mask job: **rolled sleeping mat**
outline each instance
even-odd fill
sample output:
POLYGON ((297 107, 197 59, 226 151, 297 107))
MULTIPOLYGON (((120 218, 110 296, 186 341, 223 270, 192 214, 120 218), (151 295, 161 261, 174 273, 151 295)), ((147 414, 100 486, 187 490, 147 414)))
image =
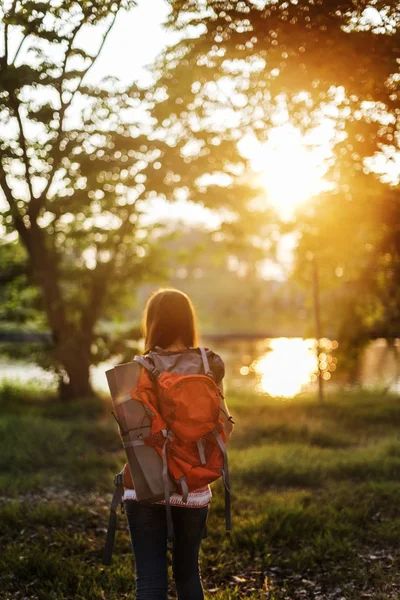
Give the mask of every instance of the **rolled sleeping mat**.
MULTIPOLYGON (((130 397, 130 392, 138 383, 141 367, 136 361, 115 366, 106 372, 107 379, 111 394, 115 415, 120 429, 120 433, 124 446, 136 496, 139 501, 154 502, 164 499, 165 493, 162 471, 163 467, 162 459, 155 448, 142 443, 142 441, 151 434, 151 421, 142 403, 130 397)), ((169 477, 169 485, 170 493, 176 491, 176 486, 169 477)))

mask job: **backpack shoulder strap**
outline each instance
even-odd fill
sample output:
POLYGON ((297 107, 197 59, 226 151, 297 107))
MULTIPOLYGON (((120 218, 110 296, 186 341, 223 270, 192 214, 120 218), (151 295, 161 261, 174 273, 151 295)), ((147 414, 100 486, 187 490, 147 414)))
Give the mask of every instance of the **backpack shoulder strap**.
POLYGON ((105 565, 111 565, 117 522, 117 513, 116 513, 118 505, 121 504, 121 509, 123 509, 122 499, 124 492, 124 485, 123 480, 124 468, 121 472, 114 476, 114 481, 115 489, 110 508, 109 522, 108 524, 105 544, 103 549, 102 562, 105 565))
POLYGON ((209 363, 206 352, 204 347, 199 347, 202 359, 204 371, 206 375, 214 379, 214 377, 209 365, 209 363))
POLYGON ((148 360, 142 356, 135 355, 134 360, 140 364, 149 371, 153 379, 156 379, 161 376, 162 372, 158 370, 155 366, 151 364, 149 360, 148 360))

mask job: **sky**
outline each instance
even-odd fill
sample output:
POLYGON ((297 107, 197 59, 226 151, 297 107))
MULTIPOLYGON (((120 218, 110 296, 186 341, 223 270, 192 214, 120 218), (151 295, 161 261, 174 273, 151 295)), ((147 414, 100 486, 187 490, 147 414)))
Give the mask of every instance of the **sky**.
POLYGON ((163 29, 162 24, 167 18, 169 11, 167 3, 162 0, 139 0, 136 8, 129 11, 121 11, 111 32, 102 53, 90 74, 90 81, 97 81, 107 74, 120 78, 122 82, 129 83, 135 81, 145 84, 150 82, 150 77, 145 67, 153 61, 166 45, 173 43, 176 39, 173 34, 163 29))

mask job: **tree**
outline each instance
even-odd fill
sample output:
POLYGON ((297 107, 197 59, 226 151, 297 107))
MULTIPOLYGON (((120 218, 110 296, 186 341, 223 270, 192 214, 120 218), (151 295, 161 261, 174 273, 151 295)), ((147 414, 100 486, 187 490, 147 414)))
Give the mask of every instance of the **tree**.
POLYGON ((75 397, 92 394, 89 378, 89 368, 92 363, 106 358, 122 348, 121 340, 106 340, 95 328, 100 317, 118 314, 131 299, 138 283, 158 274, 163 266, 157 251, 157 226, 142 226, 143 199, 152 193, 152 187, 143 185, 143 168, 155 165, 161 145, 150 141, 135 122, 133 109, 140 103, 133 85, 128 94, 119 89, 117 82, 109 79, 98 85, 89 84, 87 78, 101 51, 120 11, 134 6, 132 1, 44 2, 13 0, 2 12, 3 49, 0 59, 0 121, 6 134, 0 142, 0 186, 8 207, 2 213, 1 221, 7 235, 8 250, 1 252, 20 252, 19 243, 25 251, 29 268, 40 295, 40 303, 53 337, 51 364, 61 378, 61 392, 64 397, 75 397), (102 37, 97 48, 84 48, 85 34, 93 26, 102 29, 102 37), (12 53, 11 47, 17 38, 20 43, 12 53))
MULTIPOLYGON (((127 359, 127 343, 141 335, 136 325, 115 339, 100 332, 99 321, 123 319, 126 308, 132 304, 139 284, 160 278, 167 264, 160 240, 172 233, 153 217, 151 225, 144 215, 151 207, 151 201, 160 196, 173 203, 181 197, 187 183, 188 155, 176 135, 166 136, 165 128, 149 121, 145 113, 163 97, 159 93, 141 89, 134 84, 124 88, 110 76, 94 86, 87 77, 104 46, 120 11, 130 9, 134 3, 130 0, 74 1, 49 3, 12 0, 2 11, 3 43, 0 78, 0 120, 7 134, 0 144, 0 186, 8 207, 2 213, 1 222, 6 231, 8 248, 2 251, 3 262, 13 252, 24 250, 26 271, 30 283, 37 288, 40 306, 52 334, 52 344, 40 359, 45 366, 52 366, 59 376, 61 396, 68 398, 92 394, 89 377, 90 365, 120 353, 127 359), (86 33, 94 26, 103 33, 97 48, 85 47, 86 33), (14 39, 20 39, 17 48, 10 50, 14 39)), ((230 206, 231 231, 237 229, 231 245, 244 245, 239 236, 242 226, 235 225, 232 211, 238 203, 232 193, 223 203, 230 206)), ((214 197, 200 195, 191 199, 214 209, 214 197)), ((11 286, 21 287, 21 281, 14 280, 10 268, 7 283, 11 295, 11 286)), ((240 213, 245 219, 245 212, 240 205, 240 213)))
POLYGON ((206 173, 218 159, 222 165, 222 172, 229 172, 229 165, 240 163, 240 152, 231 148, 224 161, 224 148, 215 144, 213 139, 238 141, 247 133, 262 141, 267 139, 272 128, 283 122, 291 122, 305 132, 310 132, 326 119, 333 123, 332 150, 327 177, 332 189, 298 212, 296 222, 282 227, 282 231, 295 230, 300 238, 294 277, 304 280, 308 255, 318 250, 319 262, 324 264, 324 283, 339 302, 331 304, 335 314, 335 329, 345 340, 352 331, 350 346, 357 338, 364 343, 368 335, 393 333, 398 325, 398 274, 399 268, 397 215, 398 191, 366 169, 366 159, 378 154, 395 156, 398 151, 399 101, 398 57, 400 12, 398 4, 385 1, 304 0, 271 2, 172 0, 169 26, 182 32, 182 38, 158 63, 158 86, 162 86, 165 100, 155 107, 154 114, 164 124, 173 126, 177 122, 186 124, 186 140, 195 140, 203 149, 203 156, 188 177, 194 179, 206 173), (353 310, 357 302, 361 305, 355 318, 353 310), (345 264, 346 277, 339 279, 345 264), (215 128, 210 135, 210 121, 215 128))

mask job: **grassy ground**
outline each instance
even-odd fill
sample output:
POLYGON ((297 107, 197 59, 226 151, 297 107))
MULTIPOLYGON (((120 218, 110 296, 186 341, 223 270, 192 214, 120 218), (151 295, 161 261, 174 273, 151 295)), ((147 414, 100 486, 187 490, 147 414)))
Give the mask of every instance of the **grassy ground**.
MULTIPOLYGON (((400 397, 363 393, 343 393, 328 397, 323 407, 314 398, 302 397, 288 402, 255 396, 230 396, 227 401, 238 424, 229 445, 233 494, 233 532, 225 534, 221 483, 214 484, 208 536, 202 547, 202 571, 207 598, 219 600, 240 598, 277 600, 302 599, 325 600, 400 599, 400 551, 398 544, 400 529, 400 397)), ((12 384, 0 388, 0 534, 3 540, 0 556, 0 587, 2 599, 113 600, 134 597, 133 562, 124 514, 120 515, 112 567, 103 567, 100 560, 114 475, 124 463, 124 456, 108 400, 82 401, 61 406, 50 393, 33 387, 21 389, 12 384)))

